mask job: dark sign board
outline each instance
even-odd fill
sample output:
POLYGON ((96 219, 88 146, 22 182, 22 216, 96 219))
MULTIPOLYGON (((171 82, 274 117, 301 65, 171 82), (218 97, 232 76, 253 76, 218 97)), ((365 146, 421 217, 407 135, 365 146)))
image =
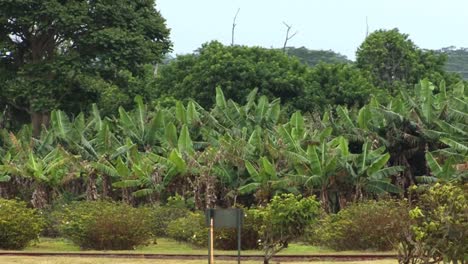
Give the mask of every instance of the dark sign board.
POLYGON ((238 208, 231 208, 227 209, 208 209, 205 211, 206 221, 206 226, 210 227, 210 221, 213 217, 214 227, 219 228, 225 227, 230 228, 238 228, 242 226, 243 222, 243 216, 244 218, 243 210, 238 208))
POLYGON ((213 245, 213 239, 214 241, 213 232, 214 228, 237 228, 238 256, 238 263, 240 264, 241 237, 241 229, 243 222, 244 214, 242 209, 236 208, 231 208, 229 209, 206 209, 205 213, 206 219, 206 224, 210 229, 208 237, 208 263, 211 264, 214 262, 213 245))

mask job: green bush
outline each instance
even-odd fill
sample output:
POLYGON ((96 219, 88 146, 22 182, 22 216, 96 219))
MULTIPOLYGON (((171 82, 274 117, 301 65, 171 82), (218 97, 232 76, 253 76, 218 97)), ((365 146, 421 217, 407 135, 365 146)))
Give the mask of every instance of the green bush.
POLYGON ((403 233, 408 228, 410 221, 408 214, 408 208, 405 203, 393 201, 368 201, 366 202, 354 204, 342 210, 338 213, 324 216, 321 220, 309 228, 307 232, 307 239, 313 244, 320 246, 326 246, 336 250, 364 250, 368 249, 385 250, 390 250, 395 248, 403 233))
POLYGON ((409 214, 412 220, 412 223, 409 231, 400 243, 399 252, 399 263, 406 263, 439 263, 465 263, 468 258, 468 184, 461 185, 449 184, 441 184, 437 183, 421 195, 416 207, 411 210, 409 214))
POLYGON ((167 232, 167 228, 168 224, 180 218, 185 217, 191 212, 186 208, 185 200, 180 196, 169 197, 167 204, 164 206, 149 207, 152 217, 151 225, 152 233, 156 236, 168 236, 167 232))
POLYGON ((27 246, 30 241, 37 239, 44 225, 43 218, 38 214, 36 210, 27 208, 26 203, 13 200, 0 199, 0 248, 5 249, 21 249, 27 246))
POLYGON ((193 244, 197 246, 206 246, 207 242, 207 235, 208 230, 205 226, 205 217, 201 212, 194 213, 190 212, 187 216, 178 219, 168 224, 167 229, 167 233, 169 237, 174 239, 180 242, 188 242, 193 244))
POLYGON ((100 201, 96 202, 82 202, 74 203, 64 209, 61 214, 62 218, 60 229, 63 236, 69 239, 84 249, 111 250, 116 250, 133 249, 137 246, 147 243, 152 237, 150 222, 151 218, 147 210, 134 208, 126 204, 100 201))

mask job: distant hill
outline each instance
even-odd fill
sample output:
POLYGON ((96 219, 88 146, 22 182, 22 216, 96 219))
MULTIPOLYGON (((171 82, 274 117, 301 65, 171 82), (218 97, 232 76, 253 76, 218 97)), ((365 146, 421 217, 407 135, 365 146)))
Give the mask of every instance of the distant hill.
POLYGON ((297 48, 293 47, 286 47, 286 51, 288 55, 297 57, 300 61, 310 66, 314 66, 321 62, 328 63, 352 63, 346 56, 335 52, 331 50, 310 50, 304 47, 297 48))
POLYGON ((449 72, 453 72, 460 73, 461 76, 466 80, 468 80, 468 48, 457 48, 452 46, 452 47, 443 48, 437 51, 444 53, 448 56, 448 58, 445 69, 449 72))

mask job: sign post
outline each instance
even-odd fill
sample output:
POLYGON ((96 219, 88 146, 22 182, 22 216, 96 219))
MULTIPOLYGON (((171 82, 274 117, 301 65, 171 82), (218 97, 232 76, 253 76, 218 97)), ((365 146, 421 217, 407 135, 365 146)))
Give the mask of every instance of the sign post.
POLYGON ((237 228, 238 263, 240 264, 241 238, 241 227, 243 223, 243 210, 238 208, 232 208, 230 209, 207 209, 205 213, 206 219, 206 225, 210 228, 208 236, 208 256, 209 264, 214 264, 214 235, 213 237, 214 228, 226 227, 229 228, 237 228))

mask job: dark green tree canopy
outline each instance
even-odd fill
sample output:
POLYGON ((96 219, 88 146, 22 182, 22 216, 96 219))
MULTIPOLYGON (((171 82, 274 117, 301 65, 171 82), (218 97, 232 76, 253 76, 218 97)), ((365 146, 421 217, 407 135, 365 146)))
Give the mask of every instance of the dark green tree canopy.
POLYGON ((420 49, 410 40, 408 35, 400 33, 398 29, 390 30, 379 30, 370 34, 357 50, 356 55, 356 63, 357 67, 372 74, 374 83, 377 87, 389 89, 394 92, 397 92, 397 87, 401 86, 405 88, 411 87, 417 83, 420 79, 429 78, 433 83, 437 83, 445 79, 448 85, 459 81, 450 81, 454 78, 446 74, 443 69, 446 60, 446 56, 430 51, 420 49))
POLYGON ((297 48, 293 47, 287 47, 286 52, 288 55, 297 57, 300 61, 312 67, 320 63, 320 62, 325 63, 352 63, 346 56, 335 52, 331 50, 311 50, 304 47, 297 48))
POLYGON ((309 71, 307 80, 308 84, 307 97, 311 107, 322 111, 324 106, 336 105, 357 106, 361 106, 368 102, 371 96, 381 97, 385 92, 377 89, 372 83, 371 76, 365 72, 360 70, 351 64, 330 64, 320 63, 309 71))
POLYGON ((218 86, 222 88, 226 97, 243 103, 251 90, 255 88, 259 88, 259 93, 272 98, 277 97, 281 98, 282 102, 296 104, 295 100, 303 95, 306 83, 304 77, 307 71, 307 67, 295 58, 291 58, 279 51, 257 47, 235 46, 225 46, 215 41, 203 45, 196 54, 192 54, 180 56, 161 69, 156 85, 162 95, 171 96, 180 99, 193 98, 203 106, 208 107, 214 103, 215 88, 218 86))
MULTIPOLYGON (((154 0, 129 1, 121 0, 93 0, 89 1, 79 0, 60 1, 56 0, 18 0, 14 1, 0 0, 0 64, 3 69, 8 69, 9 74, 2 78, 7 80, 1 86, 0 95, 6 99, 7 103, 32 115, 34 121, 34 114, 44 115, 54 108, 70 109, 70 104, 81 108, 90 102, 96 102, 103 96, 113 94, 121 97, 127 93, 128 86, 121 86, 118 81, 124 78, 127 85, 130 77, 144 74, 144 64, 156 64, 170 48, 169 33, 164 20, 156 9, 154 0)), ((135 95, 130 93, 129 99, 135 95)))

